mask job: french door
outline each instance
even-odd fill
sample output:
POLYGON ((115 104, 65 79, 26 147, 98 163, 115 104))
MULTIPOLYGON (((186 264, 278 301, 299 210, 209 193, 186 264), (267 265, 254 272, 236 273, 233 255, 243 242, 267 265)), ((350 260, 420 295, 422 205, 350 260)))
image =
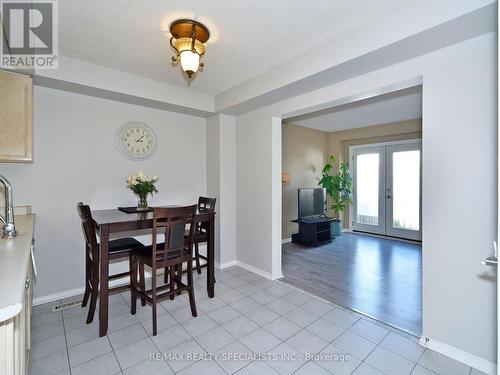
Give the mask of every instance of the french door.
POLYGON ((356 146, 351 149, 352 159, 353 185, 353 211, 352 226, 354 230, 421 241, 421 142, 402 143, 374 146, 356 146))

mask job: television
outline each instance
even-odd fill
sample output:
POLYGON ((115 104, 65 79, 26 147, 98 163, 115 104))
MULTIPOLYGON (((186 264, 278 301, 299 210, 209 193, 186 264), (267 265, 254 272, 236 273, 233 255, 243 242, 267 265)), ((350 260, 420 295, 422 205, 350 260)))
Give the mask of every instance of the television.
POLYGON ((326 190, 323 188, 299 188, 298 191, 298 215, 299 219, 310 217, 318 217, 322 215, 326 215, 326 190))

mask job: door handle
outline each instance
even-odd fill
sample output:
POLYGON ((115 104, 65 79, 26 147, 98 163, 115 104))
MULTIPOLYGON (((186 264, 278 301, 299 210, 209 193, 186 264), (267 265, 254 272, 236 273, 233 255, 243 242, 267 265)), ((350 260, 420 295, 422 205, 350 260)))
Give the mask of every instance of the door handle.
POLYGON ((496 241, 494 241, 493 244, 494 251, 494 255, 488 257, 483 261, 480 263, 487 266, 496 267, 498 266, 498 249, 496 241))
POLYGON ((387 197, 389 199, 393 198, 392 197, 392 195, 388 194, 387 197))
POLYGON ((487 266, 497 267, 498 265, 498 259, 496 257, 492 256, 489 257, 485 259, 485 260, 480 263, 487 266))

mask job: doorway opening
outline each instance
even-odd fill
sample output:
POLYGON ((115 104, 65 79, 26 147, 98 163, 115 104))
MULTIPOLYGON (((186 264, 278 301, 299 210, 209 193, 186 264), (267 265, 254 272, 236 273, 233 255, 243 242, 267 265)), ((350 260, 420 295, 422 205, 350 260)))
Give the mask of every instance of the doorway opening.
POLYGON ((419 337, 422 331, 422 214, 421 210, 422 130, 422 86, 409 88, 282 120, 282 259, 283 281, 341 306, 363 314, 419 337), (318 228, 316 221, 299 220, 298 191, 305 188, 317 188, 322 170, 331 155, 335 156, 336 165, 331 172, 335 175, 341 162, 347 164, 352 178, 352 202, 340 215, 330 208, 331 200, 327 200, 326 216, 341 219, 343 229, 340 236, 308 246, 295 240, 300 229, 312 223, 318 228))

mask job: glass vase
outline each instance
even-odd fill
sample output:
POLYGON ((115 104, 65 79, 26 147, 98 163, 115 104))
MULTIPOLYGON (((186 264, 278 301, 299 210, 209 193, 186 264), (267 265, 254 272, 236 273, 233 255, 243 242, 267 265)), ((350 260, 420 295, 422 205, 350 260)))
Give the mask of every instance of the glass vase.
POLYGON ((137 210, 139 211, 143 211, 148 210, 148 208, 147 195, 139 195, 138 198, 137 210))

